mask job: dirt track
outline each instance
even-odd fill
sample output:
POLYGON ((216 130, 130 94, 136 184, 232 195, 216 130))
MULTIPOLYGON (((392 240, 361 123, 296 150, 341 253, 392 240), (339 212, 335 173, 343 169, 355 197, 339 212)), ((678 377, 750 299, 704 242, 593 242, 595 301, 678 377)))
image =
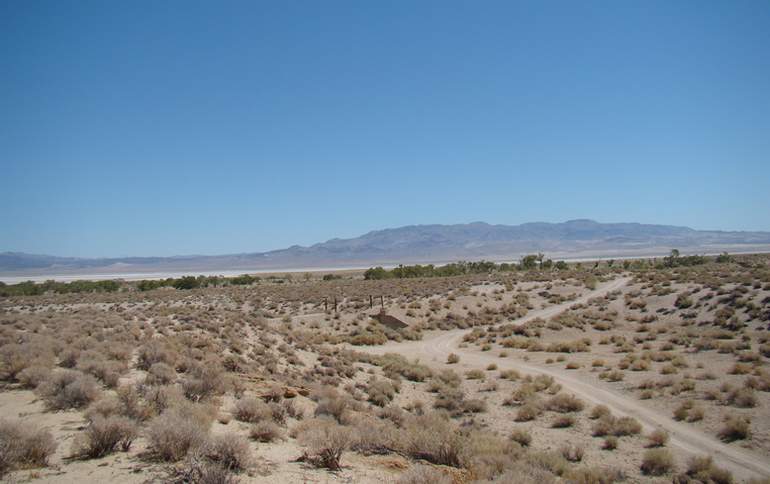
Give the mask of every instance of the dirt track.
MULTIPOLYGON (((471 330, 454 330, 427 333, 423 340, 388 344, 375 347, 367 347, 363 351, 381 354, 393 351, 409 358, 419 358, 423 363, 433 366, 445 367, 446 358, 451 352, 461 356, 461 367, 482 369, 494 362, 500 370, 515 369, 526 373, 551 375, 566 390, 593 404, 605 404, 617 415, 635 417, 643 426, 646 433, 657 428, 664 428, 670 435, 669 445, 692 455, 710 454, 717 464, 730 470, 738 480, 770 476, 770 465, 763 457, 737 447, 725 444, 689 425, 680 423, 641 401, 629 396, 621 394, 595 382, 563 369, 536 366, 520 360, 504 359, 470 348, 459 348, 462 338, 471 330)), ((620 278, 601 285, 595 290, 574 301, 530 312, 527 316, 512 322, 523 323, 538 317, 547 319, 576 304, 621 288, 628 283, 629 278, 620 278)))

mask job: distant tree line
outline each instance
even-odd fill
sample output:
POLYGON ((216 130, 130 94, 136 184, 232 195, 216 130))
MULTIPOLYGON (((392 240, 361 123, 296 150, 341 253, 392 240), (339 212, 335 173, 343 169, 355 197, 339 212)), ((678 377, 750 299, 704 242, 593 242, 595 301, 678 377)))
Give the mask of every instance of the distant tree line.
MULTIPOLYGON (((0 297, 43 295, 47 293, 65 294, 70 293, 90 293, 113 292, 117 291, 124 287, 130 287, 132 283, 116 280, 91 281, 87 280, 80 280, 69 282, 59 282, 51 280, 40 283, 32 281, 27 281, 15 284, 7 284, 0 282, 0 297)), ((146 291, 164 287, 169 287, 182 290, 210 287, 219 287, 229 285, 250 285, 261 281, 261 278, 246 274, 233 277, 209 276, 185 276, 177 278, 169 278, 154 280, 141 280, 135 283, 136 290, 146 291)), ((284 282, 284 279, 277 276, 270 276, 266 278, 272 282, 284 282)))
POLYGON ((91 292, 115 292, 121 287, 118 281, 110 280, 94 281, 80 280, 69 282, 59 282, 50 280, 41 283, 37 283, 32 281, 27 281, 15 284, 7 284, 0 282, 0 297, 25 296, 41 295, 50 292, 59 294, 91 292))
POLYGON ((422 265, 401 265, 389 270, 379 266, 366 270, 363 277, 368 280, 388 279, 392 278, 397 279, 427 277, 441 277, 498 272, 509 272, 521 270, 531 270, 538 269, 549 270, 553 269, 564 270, 568 268, 567 264, 563 261, 554 262, 550 259, 544 259, 543 254, 523 256, 519 263, 497 263, 486 261, 469 262, 464 261, 438 266, 432 264, 422 265))
MULTIPOLYGON (((141 291, 146 291, 164 287, 171 287, 180 290, 186 290, 211 287, 220 287, 230 285, 250 285, 261 281, 260 277, 245 274, 233 277, 211 276, 185 276, 178 278, 170 278, 155 280, 141 280, 136 285, 137 289, 141 291)), ((267 279, 271 279, 276 276, 272 276, 267 279)))
MULTIPOLYGON (((663 264, 667 267, 694 266, 706 263, 708 260, 706 256, 700 255, 681 256, 679 249, 673 249, 668 256, 663 259, 663 264)), ((726 251, 715 257, 714 260, 717 263, 727 263, 732 262, 732 258, 726 251)))
MULTIPOLYGON (((518 263, 497 263, 486 261, 468 262, 464 261, 438 266, 432 264, 422 265, 401 265, 389 270, 379 267, 371 268, 365 271, 364 278, 368 280, 416 278, 421 277, 440 277, 497 272, 508 272, 522 270, 567 270, 569 266, 566 262, 547 259, 540 253, 523 256, 518 263)), ((76 293, 114 292, 132 284, 116 280, 106 280, 98 281, 80 280, 68 282, 59 282, 51 280, 40 283, 29 281, 12 284, 0 283, 0 297, 23 296, 31 296, 52 293, 62 294, 76 293)), ((233 285, 249 285, 263 281, 260 277, 244 274, 232 277, 212 276, 187 276, 154 280, 142 280, 135 283, 136 290, 145 291, 166 287, 182 290, 233 285)), ((710 259, 701 255, 682 256, 678 249, 673 249, 669 255, 663 258, 662 262, 651 259, 624 260, 622 264, 625 270, 642 270, 655 267, 672 267, 693 266, 707 263, 710 259)), ((289 274, 282 276, 270 275, 264 279, 273 283, 282 283, 293 280, 289 274)), ((732 256, 725 252, 712 259, 717 263, 728 263, 733 261, 732 256)), ((325 274, 321 279, 328 281, 342 278, 335 274, 325 274)), ((613 268, 615 260, 608 260, 606 266, 613 268)), ((595 261, 594 269, 598 268, 600 261, 595 261)))

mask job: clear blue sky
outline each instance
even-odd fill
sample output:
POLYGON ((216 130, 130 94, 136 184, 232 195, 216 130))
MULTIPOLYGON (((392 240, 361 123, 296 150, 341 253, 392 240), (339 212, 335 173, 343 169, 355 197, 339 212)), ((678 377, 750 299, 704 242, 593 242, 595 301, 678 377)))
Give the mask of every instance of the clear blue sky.
POLYGON ((98 1, 2 1, 0 16, 0 250, 80 256, 211 254, 265 250, 361 234, 372 229, 422 223, 561 221, 574 218, 688 225, 696 228, 770 230, 770 4, 767 0, 703 1, 385 1, 209 1, 98 1))

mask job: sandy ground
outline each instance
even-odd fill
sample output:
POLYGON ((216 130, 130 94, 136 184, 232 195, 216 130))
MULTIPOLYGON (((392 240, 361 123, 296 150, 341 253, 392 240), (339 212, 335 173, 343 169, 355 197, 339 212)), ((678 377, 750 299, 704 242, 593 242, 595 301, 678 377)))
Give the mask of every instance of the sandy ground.
MULTIPOLYGON (((453 416, 457 426, 472 425, 506 439, 513 430, 524 430, 532 436, 531 450, 558 453, 565 442, 585 449, 585 458, 571 465, 620 473, 625 483, 670 482, 671 475, 685 471, 689 455, 709 455, 741 483, 755 477, 770 478, 770 391, 755 391, 756 407, 740 408, 705 396, 725 385, 741 389, 751 377, 765 372, 766 312, 770 298, 770 281, 761 270, 738 278, 734 266, 730 278, 677 279, 661 270, 653 282, 618 271, 594 278, 595 287, 580 277, 554 274, 527 278, 499 275, 372 282, 356 279, 309 281, 187 291, 164 289, 143 293, 49 295, 9 300, 0 306, 6 328, 17 328, 20 334, 76 326, 87 332, 89 322, 125 327, 156 328, 155 336, 196 340, 213 336, 224 345, 217 347, 226 355, 237 349, 259 371, 270 359, 279 373, 325 369, 321 357, 343 348, 375 354, 397 353, 438 370, 453 369, 463 381, 458 387, 466 399, 483 400, 486 409, 453 416), (504 370, 554 377, 562 392, 577 395, 588 407, 569 415, 575 423, 567 428, 552 428, 552 423, 566 415, 545 409, 534 421, 516 422, 517 407, 504 402, 523 382, 500 375, 504 370), (381 346, 362 346, 347 338, 376 325, 369 316, 379 310, 378 294, 384 294, 384 309, 420 332, 422 340, 389 341, 381 346), (592 436, 591 405, 606 404, 616 416, 632 416, 644 426, 643 434, 623 437, 614 451, 602 450, 603 439, 592 436), (638 470, 648 444, 646 435, 656 429, 666 429, 676 464, 666 477, 650 478, 638 470), (714 320, 716 311, 733 307, 745 328, 712 341, 733 345, 749 340, 750 345, 735 351, 694 350, 700 334, 723 330, 714 320), (625 357, 639 358, 648 353, 669 353, 687 363, 670 376, 662 371, 670 360, 653 360, 645 371, 625 371, 623 381, 602 381, 600 374, 618 368, 625 357), (727 414, 752 417, 752 437, 726 444, 715 437, 727 414), (540 349, 503 346, 506 336, 498 328, 528 323, 538 331, 514 338, 539 343, 540 349), (640 382, 693 381, 698 388, 679 394, 667 387, 654 390, 653 398, 641 397, 640 382), (674 421, 673 409, 689 398, 707 411, 702 421, 674 421), (550 343, 567 343, 591 339, 588 350, 566 353, 545 349, 550 343), (289 337, 312 344, 295 348, 296 365, 278 350, 289 337), (688 311, 675 307, 678 294, 689 293, 695 303, 688 311), (730 368, 740 361, 752 361, 751 373, 731 374, 730 368), (599 342, 610 337, 625 340, 633 349, 620 351, 617 345, 599 342), (323 305, 339 296, 339 313, 323 305), (483 371, 483 379, 469 379, 468 370, 483 371), (460 363, 447 365, 449 353, 460 355, 460 363), (582 327, 567 322, 588 315, 582 327), (722 301, 738 293, 739 302, 722 301), (644 301, 641 310, 630 303, 644 301), (758 360, 739 359, 754 354, 758 360), (684 336, 685 343, 670 343, 684 336), (368 306, 372 294, 376 306, 368 306), (599 322, 609 329, 596 329, 599 322)), ((32 392, 10 385, 0 392, 0 416, 27 421, 51 431, 59 445, 49 468, 15 471, 9 477, 16 482, 166 482, 170 465, 149 460, 147 440, 138 437, 130 451, 87 461, 69 459, 72 442, 86 427, 83 411, 48 412, 32 392)), ((341 472, 326 472, 295 461, 303 450, 294 438, 268 444, 249 441, 256 464, 253 469, 238 475, 242 482, 395 482, 402 472, 417 462, 397 455, 368 456, 346 451, 341 472)), ((367 402, 366 385, 371 377, 387 378, 382 368, 355 357, 347 364, 357 371, 333 384, 373 415, 380 410, 367 402)), ((430 410, 438 400, 429 383, 402 379, 392 404, 407 410, 417 401, 430 410)), ((228 423, 215 422, 210 432, 248 435, 248 427, 232 418, 228 423)), ((139 383, 146 375, 131 359, 120 383, 139 383)), ((236 397, 230 392, 222 396, 220 412, 229 414, 236 397)), ((262 385, 273 377, 256 372, 247 384, 262 385)), ((316 406, 307 396, 296 399, 311 416, 316 406)), ((327 378, 318 370, 305 383, 309 385, 327 378)), ((343 362, 344 358, 333 356, 331 367, 343 362)), ((298 423, 291 419, 285 431, 298 423)))
MULTIPOLYGON (((674 421, 669 415, 642 401, 618 393, 595 382, 581 378, 569 370, 550 368, 518 360, 500 358, 462 345, 462 339, 471 330, 454 330, 426 335, 421 341, 391 343, 376 347, 369 347, 364 350, 376 354, 395 352, 410 358, 418 358, 427 365, 442 366, 450 352, 461 356, 460 368, 466 370, 474 368, 481 369, 494 362, 500 370, 513 369, 530 374, 545 374, 553 377, 568 391, 592 403, 607 405, 616 415, 635 417, 647 432, 661 427, 670 434, 670 445, 687 454, 694 455, 708 454, 714 457, 715 462, 728 469, 740 480, 770 476, 770 462, 763 456, 725 444, 691 426, 674 421)), ((539 317, 545 319, 558 314, 573 305, 621 288, 629 282, 629 278, 621 278, 604 284, 574 301, 530 312, 527 316, 516 321, 521 324, 539 317)))

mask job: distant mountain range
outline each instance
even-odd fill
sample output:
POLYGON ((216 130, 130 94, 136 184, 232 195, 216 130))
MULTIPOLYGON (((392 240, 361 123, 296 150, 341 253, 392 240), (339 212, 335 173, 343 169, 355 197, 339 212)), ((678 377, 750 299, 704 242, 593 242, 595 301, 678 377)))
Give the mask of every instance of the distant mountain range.
POLYGON ((581 219, 558 223, 527 223, 519 225, 492 225, 481 222, 451 225, 417 225, 373 231, 351 239, 333 239, 307 247, 297 246, 267 252, 209 256, 99 258, 73 258, 10 252, 0 253, 0 276, 24 276, 108 274, 117 277, 124 275, 199 272, 336 268, 423 262, 439 263, 460 260, 516 260, 523 254, 541 252, 552 258, 574 259, 579 258, 647 256, 662 255, 676 247, 684 253, 716 253, 724 250, 737 252, 770 251, 770 232, 740 232, 695 230, 687 227, 630 223, 600 223, 592 220, 581 219))

